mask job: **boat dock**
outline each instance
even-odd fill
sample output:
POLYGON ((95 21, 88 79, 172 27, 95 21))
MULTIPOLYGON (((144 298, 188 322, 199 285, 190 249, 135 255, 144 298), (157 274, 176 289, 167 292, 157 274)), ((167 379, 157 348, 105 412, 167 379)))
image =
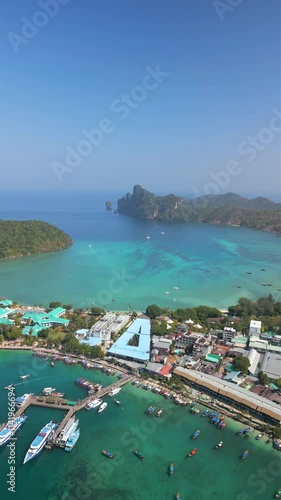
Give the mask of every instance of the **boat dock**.
POLYGON ((59 434, 63 431, 68 424, 69 420, 73 417, 76 412, 86 407, 87 404, 95 399, 99 399, 107 395, 114 389, 122 386, 134 380, 136 376, 127 376, 93 394, 78 402, 72 406, 66 404, 66 400, 62 398, 56 398, 56 403, 51 403, 48 397, 36 396, 32 396, 19 408, 14 417, 20 416, 30 406, 36 406, 48 408, 54 408, 62 410, 67 410, 67 413, 49 441, 47 447, 51 448, 54 444, 55 446, 58 439, 59 434))

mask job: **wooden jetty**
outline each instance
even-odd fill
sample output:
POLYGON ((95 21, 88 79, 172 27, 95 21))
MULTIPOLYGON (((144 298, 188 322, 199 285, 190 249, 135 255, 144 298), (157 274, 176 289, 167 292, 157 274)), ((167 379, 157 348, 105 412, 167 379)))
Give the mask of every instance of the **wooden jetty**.
POLYGON ((48 443, 47 447, 50 448, 55 444, 59 435, 62 431, 71 417, 78 411, 86 407, 88 403, 95 399, 99 399, 107 395, 114 389, 118 387, 121 387, 129 382, 134 380, 136 376, 127 376, 108 386, 103 388, 96 393, 89 396, 72 406, 67 405, 65 399, 61 398, 56 398, 56 403, 52 403, 49 401, 49 397, 36 396, 32 395, 18 410, 15 415, 15 418, 22 414, 29 406, 36 406, 48 408, 54 408, 62 410, 67 410, 66 414, 56 431, 52 435, 51 439, 48 443))

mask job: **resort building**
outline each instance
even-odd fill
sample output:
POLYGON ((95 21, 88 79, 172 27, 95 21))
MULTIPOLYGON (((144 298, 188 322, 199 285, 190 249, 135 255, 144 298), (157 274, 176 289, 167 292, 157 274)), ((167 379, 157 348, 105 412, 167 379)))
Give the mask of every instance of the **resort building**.
POLYGON ((0 297, 0 307, 11 307, 13 305, 13 301, 8 299, 5 297, 0 297))
POLYGON ((29 324, 23 329, 22 334, 27 335, 37 336, 38 332, 50 327, 59 326, 66 326, 70 323, 68 319, 62 317, 65 313, 65 309, 59 307, 47 313, 30 311, 25 313, 25 314, 21 319, 22 323, 29 324))
POLYGON ((250 363, 248 370, 251 375, 255 375, 257 376, 260 370, 260 361, 261 355, 253 348, 251 348, 247 356, 250 363))
POLYGON ((4 308, 0 308, 0 324, 5 325, 13 325, 14 323, 14 321, 13 321, 8 318, 9 314, 15 313, 14 312, 14 310, 13 310, 8 307, 4 308))
POLYGON ((108 354, 112 356, 123 358, 140 362, 141 363, 145 363, 149 361, 150 355, 150 319, 137 318, 129 327, 118 339, 109 350, 108 354))
POLYGON ((263 420, 274 424, 275 425, 281 421, 281 406, 247 390, 237 386, 232 383, 204 373, 179 367, 174 370, 174 374, 179 375, 183 381, 194 387, 207 392, 215 396, 224 402, 237 407, 240 409, 245 409, 250 413, 263 420))
POLYGON ((108 313, 96 323, 89 329, 83 329, 76 331, 76 337, 80 343, 86 343, 92 347, 100 344, 106 341, 110 341, 114 335, 120 331, 123 327, 129 323, 130 319, 130 315, 124 315, 112 313, 108 313))

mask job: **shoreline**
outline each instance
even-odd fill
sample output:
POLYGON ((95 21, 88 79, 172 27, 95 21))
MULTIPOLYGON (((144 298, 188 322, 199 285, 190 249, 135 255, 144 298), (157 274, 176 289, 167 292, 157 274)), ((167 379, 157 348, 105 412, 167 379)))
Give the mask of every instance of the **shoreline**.
MULTIPOLYGON (((273 438, 270 432, 273 428, 272 424, 265 423, 257 418, 250 416, 250 420, 248 414, 243 415, 241 411, 223 402, 217 400, 202 390, 201 391, 195 390, 190 386, 186 384, 180 389, 176 389, 161 381, 150 378, 144 379, 139 374, 136 378, 140 384, 145 383, 149 384, 153 388, 158 388, 170 394, 174 397, 184 398, 183 405, 186 406, 199 405, 221 413, 234 422, 239 422, 248 426, 253 431, 258 431, 263 433, 263 435, 273 442, 273 438), (266 431, 264 428, 265 424, 268 428, 266 431), (192 390, 192 394, 188 393, 192 390)), ((127 375, 132 375, 132 372, 117 363, 115 364, 98 359, 86 358, 82 356, 72 354, 64 353, 58 350, 45 348, 26 346, 16 346, 12 348, 9 346, 0 347, 0 349, 5 350, 33 351, 41 353, 43 358, 46 355, 62 356, 56 361, 62 361, 65 357, 76 360, 84 360, 97 365, 115 370, 127 375)), ((175 403, 177 403, 171 399, 175 403)))

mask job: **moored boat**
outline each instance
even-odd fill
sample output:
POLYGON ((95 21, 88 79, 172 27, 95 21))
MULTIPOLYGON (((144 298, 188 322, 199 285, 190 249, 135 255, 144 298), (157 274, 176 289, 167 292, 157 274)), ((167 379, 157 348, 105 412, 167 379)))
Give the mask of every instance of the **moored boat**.
POLYGON ((32 442, 25 456, 24 460, 24 464, 28 462, 30 460, 36 457, 43 449, 46 443, 46 442, 57 428, 59 424, 55 422, 51 421, 43 427, 36 437, 32 442))
POLYGON ((189 452, 187 456, 190 457, 191 457, 195 456, 197 452, 197 448, 195 448, 190 452, 189 452))
POLYGON ((114 403, 119 406, 121 406, 121 402, 119 400, 115 399, 114 398, 114 403))
POLYGON ((133 453, 139 458, 139 459, 144 460, 144 456, 138 452, 139 451, 135 449, 133 453))
POLYGON ((256 436, 256 440, 260 440, 263 436, 263 434, 261 433, 256 436))
POLYGON ((106 457, 111 459, 114 458, 114 454, 112 452, 104 450, 102 450, 103 455, 107 456, 106 457))
POLYGON ((121 391, 121 387, 116 387, 118 388, 114 388, 108 395, 111 397, 117 394, 121 391))
POLYGON ((101 405, 102 404, 102 400, 100 399, 96 399, 92 401, 91 401, 87 404, 85 408, 88 410, 92 410, 97 407, 101 405))
POLYGON ((16 408, 20 408, 32 395, 33 394, 24 394, 23 396, 19 397, 16 398, 15 403, 16 408))
POLYGON ((162 407, 161 409, 157 411, 156 416, 157 417, 161 416, 163 412, 163 411, 162 407))
POLYGON ((43 394, 43 395, 47 396, 52 394, 55 390, 56 392, 56 389, 51 387, 47 387, 45 388, 44 388, 42 392, 43 394))
POLYGON ((173 475, 174 471, 174 463, 171 463, 169 467, 169 475, 173 475))
POLYGON ((242 457, 242 460, 246 459, 248 457, 249 451, 250 450, 245 450, 242 454, 241 459, 242 457))
POLYGON ((147 408, 146 413, 147 414, 151 414, 155 411, 155 407, 153 406, 151 406, 147 408))
POLYGON ((176 500, 181 500, 180 494, 178 492, 176 495, 176 500))
POLYGON ((7 441, 11 439, 19 429, 25 422, 27 418, 27 416, 26 415, 22 415, 9 421, 4 425, 2 427, 0 431, 0 446, 2 446, 7 443, 7 441))
POLYGON ((51 360, 50 366, 53 367, 55 366, 54 362, 52 361, 51 360))
POLYGON ((194 439, 198 438, 198 437, 200 434, 200 430, 196 430, 192 435, 192 439, 194 439))
POLYGON ((69 438, 66 443, 65 447, 65 451, 70 452, 68 451, 72 451, 72 450, 76 444, 80 436, 80 429, 77 429, 69 438))
POLYGON ((107 407, 107 403, 105 402, 103 402, 100 406, 98 412, 99 413, 103 412, 106 408, 107 407))

